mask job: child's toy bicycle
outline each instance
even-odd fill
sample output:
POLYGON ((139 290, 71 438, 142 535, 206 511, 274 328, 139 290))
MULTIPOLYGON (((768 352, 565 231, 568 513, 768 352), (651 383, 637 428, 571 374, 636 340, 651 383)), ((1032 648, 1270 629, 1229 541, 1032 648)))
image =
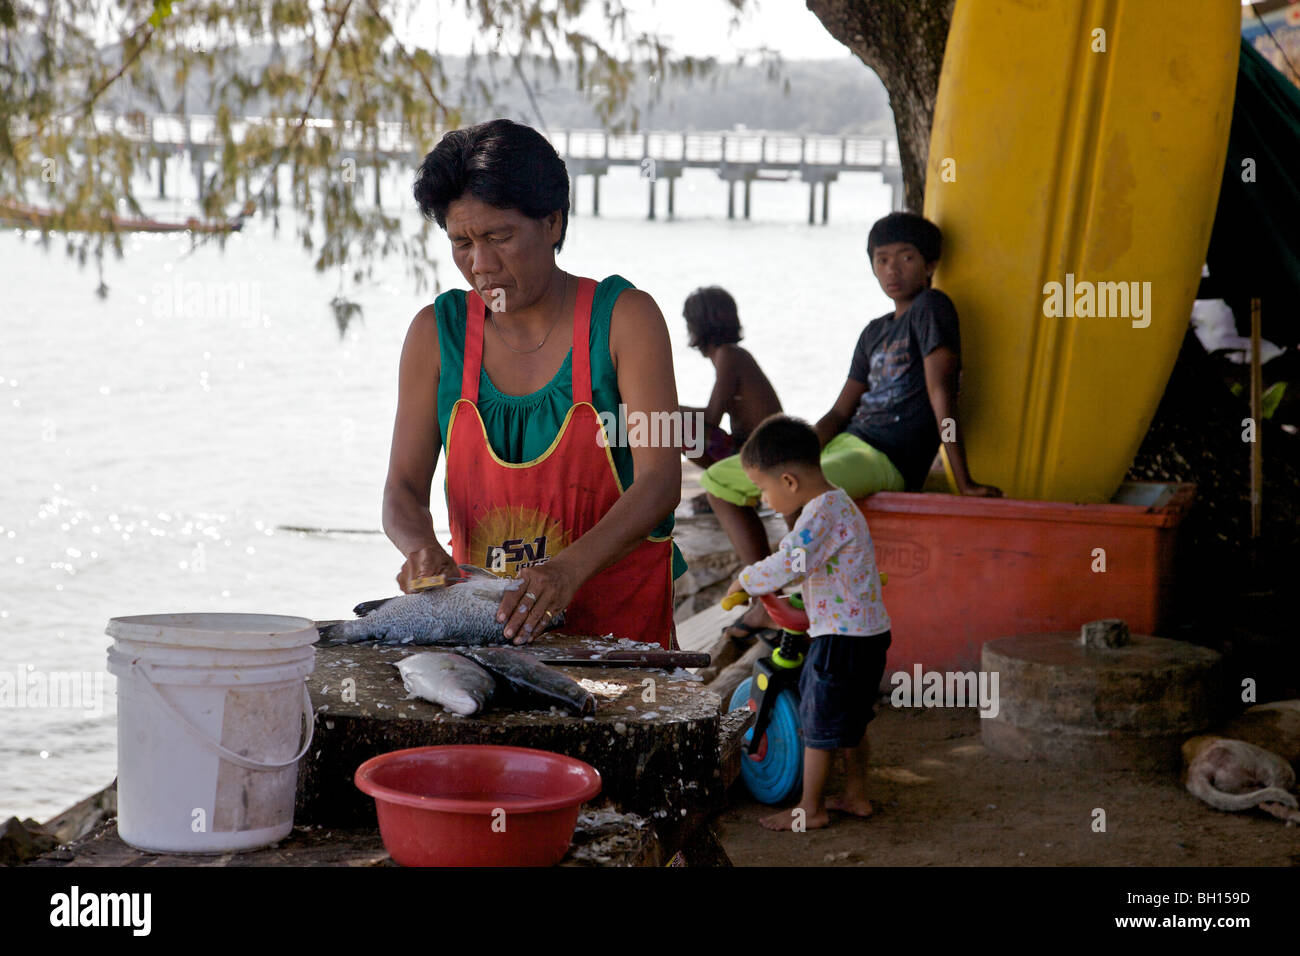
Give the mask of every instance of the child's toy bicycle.
MULTIPOLYGON (((729 703, 729 709, 748 708, 758 714, 755 725, 745 733, 740 775, 753 796, 762 803, 781 804, 801 788, 803 748, 799 719, 799 677, 804 658, 802 651, 808 620, 799 594, 784 598, 772 593, 759 597, 772 619, 783 628, 780 642, 771 655, 756 662, 753 676, 737 686, 729 703)), ((726 610, 749 601, 749 596, 742 591, 725 596, 721 604, 726 610)))
MULTIPOLYGON (((755 725, 745 733, 741 776, 753 796, 762 803, 782 804, 801 789, 803 746, 799 717, 799 676, 804 660, 802 651, 809 622, 800 594, 786 596, 763 594, 760 599, 771 618, 783 629, 780 642, 769 657, 760 659, 755 663, 753 676, 738 685, 727 707, 732 710, 745 707, 757 713, 755 725)), ((723 597, 722 606, 728 610, 749 601, 749 594, 736 592, 723 597)), ((881 587, 887 583, 887 574, 880 573, 881 587)))

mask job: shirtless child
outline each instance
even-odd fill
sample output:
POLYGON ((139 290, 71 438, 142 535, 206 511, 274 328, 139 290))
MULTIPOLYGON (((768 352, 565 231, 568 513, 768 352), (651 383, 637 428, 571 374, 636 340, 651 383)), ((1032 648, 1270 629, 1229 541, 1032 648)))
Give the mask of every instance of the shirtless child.
POLYGON ((684 313, 690 338, 688 343, 714 363, 716 378, 707 408, 680 407, 686 421, 699 421, 694 416, 702 414, 706 434, 704 442, 692 446, 703 449, 696 455, 684 449, 683 456, 704 468, 737 453, 755 427, 766 417, 783 409, 771 384, 751 354, 737 344, 743 336, 734 299, 722 288, 715 286, 696 290, 685 300, 684 313), (729 416, 730 434, 720 425, 723 415, 729 416))

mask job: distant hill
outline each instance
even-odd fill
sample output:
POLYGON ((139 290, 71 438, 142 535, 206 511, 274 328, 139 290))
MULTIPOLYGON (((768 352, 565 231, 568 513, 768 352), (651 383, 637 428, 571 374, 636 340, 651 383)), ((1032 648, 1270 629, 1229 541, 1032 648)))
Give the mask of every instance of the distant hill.
MULTIPOLYGON (((736 126, 804 133, 893 136, 894 126, 886 91, 877 77, 859 61, 848 55, 839 60, 786 61, 776 82, 769 79, 762 66, 719 66, 713 77, 665 82, 658 103, 649 103, 650 84, 642 80, 630 101, 640 106, 639 128, 676 131, 732 129, 736 126)), ((548 66, 524 69, 542 117, 548 129, 600 127, 595 112, 575 86, 572 65, 562 62, 560 77, 553 77, 548 66)), ((486 58, 480 57, 476 73, 481 79, 495 74, 499 81, 491 107, 472 95, 467 84, 462 103, 472 123, 500 115, 541 127, 541 123, 510 63, 498 60, 489 71, 486 58)), ((119 111, 180 112, 181 91, 160 81, 161 103, 120 81, 101 102, 105 108, 119 111)), ((192 114, 212 113, 209 77, 196 70, 185 86, 184 109, 192 114)), ((254 46, 240 50, 241 72, 255 74, 269 59, 270 47, 254 46)), ((449 78, 464 75, 465 57, 443 57, 441 63, 449 78)), ((266 98, 255 93, 244 113, 255 116, 266 111, 266 98)), ((118 62, 120 54, 116 47, 104 50, 105 62, 118 62)), ((289 62, 297 58, 292 51, 281 51, 289 62)), ((156 75, 167 76, 171 69, 158 69, 156 75)))
MULTIPOLYGON (((641 83, 631 102, 641 104, 640 128, 680 131, 730 129, 740 124, 749 128, 824 134, 875 134, 893 136, 894 124, 885 87, 873 73, 857 59, 846 57, 842 60, 791 61, 783 65, 781 76, 773 83, 761 67, 721 67, 712 78, 667 83, 658 102, 649 104, 648 84, 641 83)), ((554 128, 599 126, 594 112, 575 90, 570 76, 533 91, 546 124, 554 128)), ((517 79, 499 90, 496 100, 512 112, 500 113, 525 122, 537 120, 517 79)))

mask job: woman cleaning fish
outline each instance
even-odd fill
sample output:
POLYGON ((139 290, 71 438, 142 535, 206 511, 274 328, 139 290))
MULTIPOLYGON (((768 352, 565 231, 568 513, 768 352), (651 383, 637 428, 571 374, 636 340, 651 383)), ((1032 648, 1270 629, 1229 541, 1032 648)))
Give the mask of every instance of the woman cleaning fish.
POLYGON ((450 289, 416 314, 407 334, 400 363, 399 396, 383 504, 383 529, 406 558, 396 579, 405 593, 421 578, 442 574, 453 582, 466 564, 519 579, 520 585, 502 589, 495 617, 503 640, 524 644, 546 631, 563 613, 566 632, 633 639, 675 648, 671 586, 686 564, 671 541, 672 512, 681 494, 680 448, 611 445, 600 417, 675 412, 677 400, 667 325, 653 299, 616 274, 598 282, 562 271, 554 261, 567 233, 570 183, 564 164, 546 139, 529 127, 500 119, 447 133, 419 167, 413 192, 422 214, 447 231, 454 262, 471 290, 450 289), (441 449, 447 456, 446 495, 452 535, 450 555, 435 537, 428 495, 441 449))

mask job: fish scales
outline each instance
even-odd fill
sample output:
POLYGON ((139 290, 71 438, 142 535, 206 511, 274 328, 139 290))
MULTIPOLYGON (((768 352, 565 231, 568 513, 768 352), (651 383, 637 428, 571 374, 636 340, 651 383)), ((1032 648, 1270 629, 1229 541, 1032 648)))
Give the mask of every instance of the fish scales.
MULTIPOLYGON (((465 577, 440 588, 403 595, 383 601, 362 602, 354 610, 361 616, 354 620, 318 623, 320 642, 326 644, 372 641, 393 645, 479 646, 512 643, 504 634, 504 623, 496 621, 496 614, 504 592, 518 588, 522 582, 518 579, 506 579, 476 567, 461 565, 465 577)), ((543 632, 562 625, 564 617, 562 610, 550 618, 543 632)))

